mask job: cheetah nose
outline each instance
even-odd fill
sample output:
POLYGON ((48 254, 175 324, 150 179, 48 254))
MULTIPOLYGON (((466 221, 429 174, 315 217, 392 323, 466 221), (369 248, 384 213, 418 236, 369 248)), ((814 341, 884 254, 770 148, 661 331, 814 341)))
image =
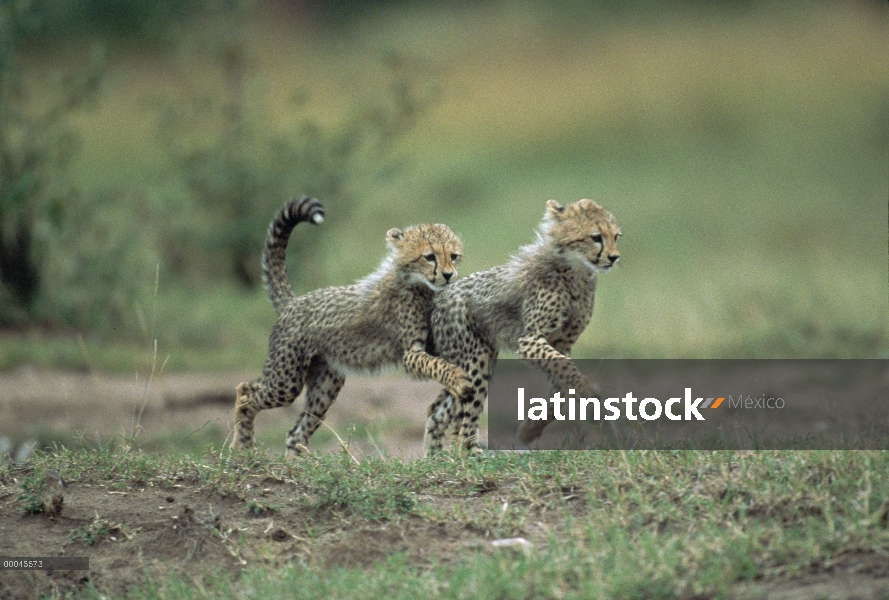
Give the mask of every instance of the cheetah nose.
POLYGON ((614 264, 618 261, 618 260, 620 257, 620 255, 615 255, 608 255, 608 257, 613 265, 614 264))
POLYGON ((442 272, 442 275, 445 280, 445 282, 449 282, 452 276, 453 276, 453 272, 442 272))

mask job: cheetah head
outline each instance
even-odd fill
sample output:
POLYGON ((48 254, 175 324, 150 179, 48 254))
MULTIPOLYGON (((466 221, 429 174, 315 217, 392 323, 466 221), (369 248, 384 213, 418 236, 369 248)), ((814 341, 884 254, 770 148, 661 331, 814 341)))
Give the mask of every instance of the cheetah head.
POLYGON ((568 254, 579 259, 594 272, 601 273, 607 272, 616 264, 620 257, 617 241, 621 233, 620 227, 612 215, 593 200, 583 199, 571 204, 562 205, 554 200, 547 201, 544 219, 541 229, 542 234, 562 253, 568 254))
POLYGON ((408 284, 424 284, 433 290, 438 290, 457 278, 457 266, 462 258, 463 252, 462 242, 450 228, 441 224, 424 224, 410 227, 404 230, 395 228, 388 230, 386 238, 392 252, 391 258, 408 284))

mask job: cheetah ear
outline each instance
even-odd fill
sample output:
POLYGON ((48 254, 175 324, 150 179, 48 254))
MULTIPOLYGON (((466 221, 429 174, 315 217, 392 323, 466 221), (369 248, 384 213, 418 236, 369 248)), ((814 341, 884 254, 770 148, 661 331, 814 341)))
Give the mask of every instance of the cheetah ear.
POLYGON ((404 235, 403 231, 397 228, 392 228, 387 232, 386 237, 388 243, 393 246, 404 239, 404 235))
POLYGON ((553 217, 559 218, 563 214, 565 210, 565 206, 559 203, 555 199, 551 199, 546 202, 547 214, 553 217))

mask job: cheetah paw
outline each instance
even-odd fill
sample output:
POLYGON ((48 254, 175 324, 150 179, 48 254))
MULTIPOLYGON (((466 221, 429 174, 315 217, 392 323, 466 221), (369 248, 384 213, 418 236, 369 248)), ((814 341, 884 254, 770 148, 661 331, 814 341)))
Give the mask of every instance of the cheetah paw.
POLYGON ((285 455, 286 460, 290 460, 297 459, 301 457, 310 455, 311 453, 307 446, 303 444, 297 444, 292 448, 287 448, 285 455))
POLYGON ((449 391, 453 398, 458 399, 463 399, 469 397, 474 388, 472 379, 465 372, 461 372, 461 374, 455 383, 449 391))
POLYGON ((583 384, 580 391, 584 397, 591 398, 600 398, 602 393, 601 386, 595 381, 593 379, 587 378, 583 384))

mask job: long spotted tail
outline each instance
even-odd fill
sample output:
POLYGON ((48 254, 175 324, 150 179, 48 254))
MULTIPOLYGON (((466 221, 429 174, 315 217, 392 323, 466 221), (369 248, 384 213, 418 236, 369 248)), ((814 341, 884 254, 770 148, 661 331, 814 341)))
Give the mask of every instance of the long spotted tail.
POLYGON ((300 222, 323 223, 325 212, 324 208, 318 200, 306 197, 292 199, 281 208, 270 224, 267 235, 264 253, 262 259, 263 279, 268 296, 274 306, 276 313, 280 314, 284 308, 295 296, 288 279, 285 261, 288 241, 294 227, 300 222))

